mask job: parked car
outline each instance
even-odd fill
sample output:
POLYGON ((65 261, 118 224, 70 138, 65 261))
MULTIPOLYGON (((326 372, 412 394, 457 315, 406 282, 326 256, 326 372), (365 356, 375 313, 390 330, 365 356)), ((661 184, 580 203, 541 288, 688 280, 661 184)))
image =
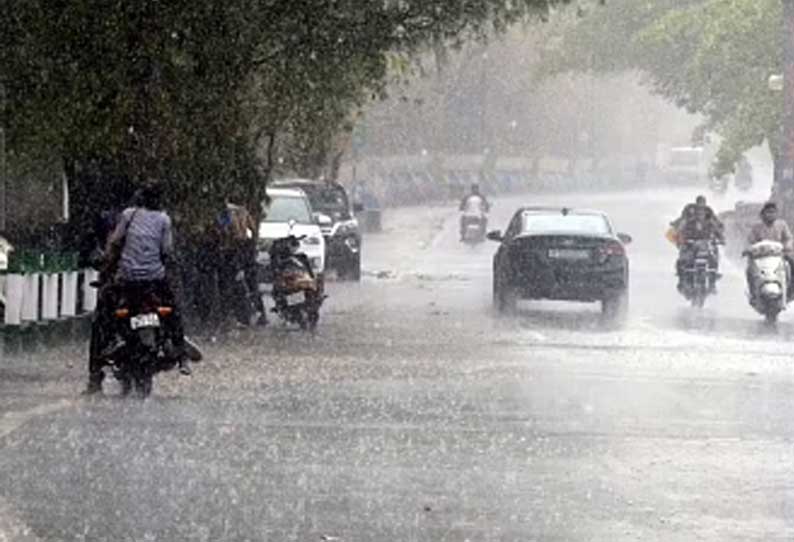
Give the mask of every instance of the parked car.
POLYGON ((327 267, 335 270, 339 278, 357 281, 361 279, 361 255, 362 237, 358 222, 354 215, 358 208, 354 209, 343 186, 335 182, 317 181, 301 179, 292 179, 273 182, 272 187, 299 189, 307 195, 325 240, 327 267))
MULTIPOLYGON (((264 210, 264 216, 259 226, 257 246, 257 262, 266 270, 270 262, 269 250, 274 240, 286 238, 291 235, 301 238, 299 252, 306 255, 318 280, 322 285, 325 269, 325 240, 320 227, 312 213, 312 209, 308 196, 302 191, 297 189, 279 188, 267 188, 267 194, 270 199, 270 203, 264 210)), ((262 278, 263 282, 269 282, 269 278, 266 272, 262 278)))
POLYGON ((626 313, 628 303, 629 266, 625 245, 631 242, 630 236, 616 233, 607 215, 598 211, 576 210, 565 208, 523 207, 515 213, 505 233, 494 231, 488 234, 488 238, 501 243, 493 259, 493 297, 495 306, 500 313, 514 310, 519 299, 540 299, 591 302, 601 302, 603 315, 614 319, 626 313))

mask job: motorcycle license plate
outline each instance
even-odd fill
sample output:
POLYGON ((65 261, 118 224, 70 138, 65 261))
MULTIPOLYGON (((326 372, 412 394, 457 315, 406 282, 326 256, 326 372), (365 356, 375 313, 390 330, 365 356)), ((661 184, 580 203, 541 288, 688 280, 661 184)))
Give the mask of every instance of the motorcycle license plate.
POLYGON ((297 293, 291 294, 286 297, 287 304, 290 306, 298 305, 303 303, 307 300, 304 292, 299 292, 297 293))
POLYGON ((549 249, 548 253, 548 257, 552 259, 575 260, 585 260, 590 258, 590 251, 582 249, 549 249))
POLYGON ((156 328, 160 326, 159 316, 154 313, 149 314, 144 314, 136 316, 131 318, 131 328, 135 330, 143 328, 156 328))

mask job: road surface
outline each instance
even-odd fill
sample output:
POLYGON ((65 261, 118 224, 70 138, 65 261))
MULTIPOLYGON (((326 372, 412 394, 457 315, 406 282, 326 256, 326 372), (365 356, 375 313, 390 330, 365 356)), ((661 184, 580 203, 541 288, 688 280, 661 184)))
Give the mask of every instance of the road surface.
POLYGON ((217 343, 204 343, 208 359, 188 378, 173 374, 159 376, 153 397, 145 402, 119 399, 116 385, 108 382, 104 398, 79 398, 84 381, 83 345, 17 358, 4 357, 0 366, 0 541, 440 541, 791 540, 794 536, 794 397, 791 316, 770 332, 745 302, 741 268, 726 262, 718 296, 701 313, 689 310, 674 288, 674 250, 663 237, 666 224, 694 194, 682 191, 515 198, 496 200, 491 226, 503 228, 521 203, 562 203, 608 211, 618 229, 631 234, 631 317, 622 331, 603 326, 597 306, 544 303, 523 304, 517 317, 499 318, 491 307, 491 243, 471 249, 457 244, 454 208, 402 209, 386 213, 384 233, 365 238, 365 277, 361 284, 333 283, 317 337, 274 326, 260 332, 239 332, 217 343))

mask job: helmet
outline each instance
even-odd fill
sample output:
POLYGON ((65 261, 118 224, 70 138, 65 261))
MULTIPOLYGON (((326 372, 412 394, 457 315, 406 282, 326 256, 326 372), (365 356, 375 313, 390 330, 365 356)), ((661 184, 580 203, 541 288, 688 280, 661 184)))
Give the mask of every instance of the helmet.
POLYGON ((143 186, 140 191, 140 204, 149 209, 155 210, 161 208, 162 204, 162 198, 163 192, 161 183, 160 183, 155 180, 148 180, 143 186))

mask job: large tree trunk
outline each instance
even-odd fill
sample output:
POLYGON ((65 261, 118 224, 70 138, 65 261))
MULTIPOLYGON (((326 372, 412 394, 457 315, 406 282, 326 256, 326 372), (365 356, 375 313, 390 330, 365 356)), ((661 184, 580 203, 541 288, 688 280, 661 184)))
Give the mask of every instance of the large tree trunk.
POLYGON ((784 0, 783 42, 784 64, 784 87, 783 142, 781 156, 781 170, 779 180, 776 175, 776 197, 782 204, 783 216, 790 224, 794 219, 794 0, 784 0))

